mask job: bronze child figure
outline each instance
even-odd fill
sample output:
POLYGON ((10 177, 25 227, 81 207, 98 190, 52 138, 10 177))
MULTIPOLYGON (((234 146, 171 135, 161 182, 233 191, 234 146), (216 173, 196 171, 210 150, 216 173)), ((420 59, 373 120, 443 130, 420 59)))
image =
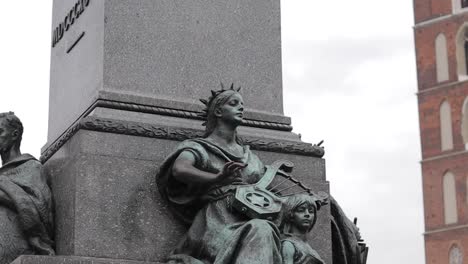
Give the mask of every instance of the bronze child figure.
POLYGON ((282 255, 284 264, 325 264, 319 255, 308 243, 307 236, 315 224, 317 217, 317 200, 311 194, 297 194, 288 198, 283 205, 283 220, 280 228, 282 232, 282 255))
POLYGON ((20 147, 23 130, 22 123, 13 112, 0 113, 0 153, 3 165, 0 169, 0 264, 9 264, 20 255, 29 254, 54 255, 52 201, 51 192, 45 176, 42 172, 42 164, 29 154, 21 154, 20 147))

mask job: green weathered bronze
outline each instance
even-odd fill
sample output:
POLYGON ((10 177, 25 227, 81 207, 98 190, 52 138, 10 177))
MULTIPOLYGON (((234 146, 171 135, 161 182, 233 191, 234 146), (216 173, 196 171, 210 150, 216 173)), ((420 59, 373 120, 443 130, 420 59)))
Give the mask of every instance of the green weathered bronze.
POLYGON ((348 218, 346 216, 344 212, 336 201, 331 196, 330 200, 332 236, 333 256, 333 263, 348 264, 366 264, 367 260, 368 248, 361 236, 356 224, 357 219, 353 222, 348 218))
POLYGON ((260 219, 253 219, 237 211, 232 207, 237 186, 256 183, 265 172, 265 167, 256 155, 246 146, 239 142, 236 129, 242 123, 244 106, 242 97, 235 89, 228 90, 214 91, 209 101, 203 101, 206 105, 206 137, 182 142, 174 153, 169 156, 163 164, 157 177, 158 187, 178 216, 187 223, 191 225, 187 233, 173 253, 168 259, 169 263, 201 264, 206 263, 220 263, 281 264, 280 233, 276 225, 271 221, 260 219))
MULTIPOLYGON (((205 120, 206 132, 203 138, 187 140, 178 145, 177 149, 165 159, 156 177, 157 185, 162 196, 167 201, 177 217, 191 227, 168 258, 168 264, 204 264, 208 263, 219 264, 237 263, 256 264, 325 264, 317 252, 310 247, 305 238, 315 223, 318 208, 327 202, 328 195, 322 194, 316 195, 308 188, 288 174, 292 169, 292 163, 285 161, 278 161, 269 166, 264 166, 258 157, 247 146, 242 144, 237 136, 237 127, 242 123, 244 107, 242 96, 232 87, 227 90, 213 91, 209 100, 200 100, 207 106, 202 115, 205 120), (290 187, 280 189, 267 188, 277 173, 302 189, 301 195, 280 193, 290 187)), ((346 218, 343 213, 337 217, 346 218)))
POLYGON ((0 169, 0 264, 9 264, 20 255, 29 254, 54 255, 53 242, 53 221, 51 192, 42 169, 42 164, 29 154, 21 154, 20 149, 23 127, 20 121, 13 113, 0 113, 0 153, 3 165, 0 169))
POLYGON ((282 255, 284 264, 325 264, 319 255, 309 244, 307 239, 307 235, 312 229, 316 222, 319 201, 313 195, 307 194, 297 194, 287 198, 284 204, 283 212, 284 214, 281 226, 280 226, 282 234, 282 255))

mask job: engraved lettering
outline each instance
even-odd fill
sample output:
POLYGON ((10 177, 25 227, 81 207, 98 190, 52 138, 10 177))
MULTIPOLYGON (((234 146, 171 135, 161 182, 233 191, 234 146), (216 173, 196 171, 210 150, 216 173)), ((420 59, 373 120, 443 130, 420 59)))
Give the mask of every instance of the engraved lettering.
POLYGON ((62 22, 59 26, 58 31, 58 40, 59 42, 62 38, 64 34, 64 25, 62 22))
POLYGON ((82 32, 82 33, 78 38, 72 45, 73 46, 69 47, 66 53, 70 53, 73 48, 77 45, 80 40, 84 37, 85 33, 86 32, 82 32))
POLYGON ((81 9, 80 10, 80 14, 84 12, 85 7, 84 2, 84 0, 81 0, 79 1, 81 9))
POLYGON ((69 17, 68 14, 65 18, 64 22, 65 26, 65 31, 68 31, 70 26, 69 21, 69 17))
POLYGON ((80 5, 81 2, 79 0, 77 3, 76 1, 74 8, 74 12, 76 16, 76 19, 78 19, 81 14, 81 9, 79 9, 80 5))
POLYGON ((89 0, 77 0, 75 3, 61 22, 53 29, 52 34, 52 48, 56 47, 56 46, 64 36, 65 32, 69 31, 70 27, 74 24, 86 9, 89 5, 91 1, 89 0))
POLYGON ((58 29, 56 29, 53 31, 52 42, 52 47, 55 47, 56 43, 57 43, 58 29))
POLYGON ((73 25, 75 21, 75 13, 73 8, 71 11, 70 9, 69 15, 70 19, 69 19, 70 21, 70 25, 73 25))

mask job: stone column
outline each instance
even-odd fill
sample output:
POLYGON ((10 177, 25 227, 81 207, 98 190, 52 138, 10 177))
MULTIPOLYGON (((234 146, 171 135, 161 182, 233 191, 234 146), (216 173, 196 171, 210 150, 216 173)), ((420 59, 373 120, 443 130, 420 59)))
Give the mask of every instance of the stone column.
MULTIPOLYGON (((220 84, 241 86, 246 106, 245 121, 240 130, 240 135, 267 165, 277 159, 288 159, 295 163, 294 175, 315 190, 328 191, 322 149, 303 142, 292 130, 290 117, 283 116, 280 23, 280 0, 137 0, 54 0, 48 142, 42 150, 42 160, 52 181, 56 208, 56 232, 57 252, 62 257, 21 257, 16 263, 107 263, 134 263, 129 261, 162 261, 186 230, 173 216, 159 196, 155 183, 155 175, 161 162, 181 140, 202 136, 203 128, 197 114, 203 108, 198 98, 207 98, 211 89, 220 89, 220 84)), ((327 263, 331 263, 331 240, 328 207, 321 214, 313 235, 312 244, 327 263)))

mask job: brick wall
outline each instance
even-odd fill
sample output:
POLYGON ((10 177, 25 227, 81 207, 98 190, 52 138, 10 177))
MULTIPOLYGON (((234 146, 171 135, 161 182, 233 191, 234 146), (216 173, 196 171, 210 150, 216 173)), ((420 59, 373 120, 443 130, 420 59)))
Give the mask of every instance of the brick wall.
POLYGON ((424 90, 443 83, 437 83, 436 78, 435 47, 435 40, 438 34, 442 32, 445 36, 447 41, 447 48, 449 64, 449 80, 444 83, 447 83, 457 81, 456 44, 456 39, 458 31, 468 20, 468 13, 464 13, 454 16, 448 20, 443 20, 420 26, 415 27, 414 34, 416 49, 416 56, 418 71, 418 86, 419 90, 424 90))
POLYGON ((449 252, 451 248, 455 244, 459 246, 462 251, 464 258, 464 264, 468 263, 468 233, 467 229, 463 229, 459 230, 454 230, 446 232, 440 233, 430 234, 426 235, 426 243, 425 247, 426 253, 426 264, 449 264, 449 252))
POLYGON ((422 163, 423 185, 424 206, 425 210, 425 219, 426 231, 464 224, 468 224, 467 184, 466 180, 468 176, 468 153, 465 154, 453 156, 425 162, 422 163), (448 170, 454 174, 456 183, 456 191, 458 218, 458 222, 451 225, 446 225, 444 221, 443 181, 443 177, 448 170))
POLYGON ((414 11, 415 21, 417 23, 425 21, 436 18, 441 16, 451 14, 452 10, 451 0, 413 0, 414 7, 414 11))
POLYGON ((420 135, 422 151, 422 178, 424 202, 426 264, 449 264, 449 252, 453 245, 458 245, 464 257, 464 263, 468 264, 468 189, 467 185, 468 171, 468 153, 465 149, 461 131, 462 113, 464 100, 468 97, 468 81, 459 82, 456 55, 456 45, 459 30, 468 22, 468 9, 456 14, 452 14, 452 0, 414 0, 414 12, 416 25, 414 29, 418 75, 418 96, 420 135), (449 170, 455 177, 456 196, 458 221, 453 224, 445 225, 443 186, 443 177, 449 170), (440 105, 446 100, 450 103, 451 113, 453 141, 454 149, 443 151, 441 149, 440 114, 440 105), (444 34, 446 39, 449 71, 449 80, 437 83, 435 41, 440 32, 444 34))
POLYGON ((422 154, 423 159, 425 159, 439 155, 462 151, 465 149, 464 143, 461 132, 462 110, 465 98, 468 97, 468 81, 460 82, 445 87, 430 91, 418 94, 420 131, 422 154), (454 149, 442 152, 441 147, 440 116, 440 106, 445 99, 449 102, 451 109, 452 128, 454 149))

